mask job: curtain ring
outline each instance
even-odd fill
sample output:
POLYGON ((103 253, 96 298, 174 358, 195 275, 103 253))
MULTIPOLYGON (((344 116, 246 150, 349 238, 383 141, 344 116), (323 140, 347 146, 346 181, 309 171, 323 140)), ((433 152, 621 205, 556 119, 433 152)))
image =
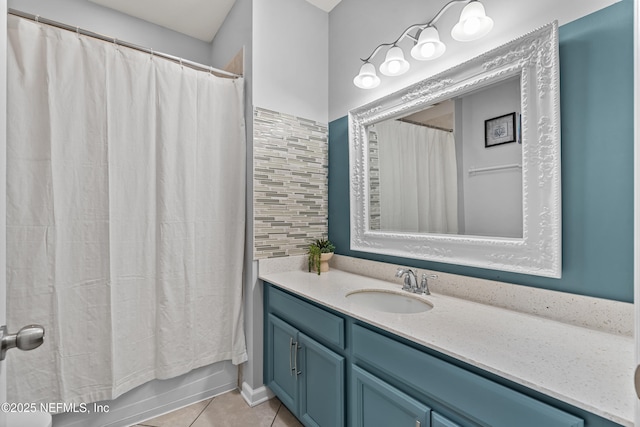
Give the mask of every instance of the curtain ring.
POLYGON ((80 33, 78 25, 76 28, 76 33, 79 40, 80 38, 80 33))
POLYGON ((35 18, 35 22, 38 23, 39 23, 39 21, 40 15, 36 15, 35 18))
POLYGON ((150 60, 153 61, 154 55, 154 51, 151 47, 150 49, 150 60))
POLYGON ((181 68, 185 68, 183 66, 183 60, 184 59, 180 58, 179 61, 181 68))

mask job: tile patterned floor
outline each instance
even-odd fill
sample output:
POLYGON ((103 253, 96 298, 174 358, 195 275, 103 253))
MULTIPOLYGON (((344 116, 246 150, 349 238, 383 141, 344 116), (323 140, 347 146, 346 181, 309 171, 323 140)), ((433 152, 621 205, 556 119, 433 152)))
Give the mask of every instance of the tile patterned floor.
POLYGON ((274 427, 297 427, 302 425, 276 397, 252 408, 247 405, 237 389, 219 396, 200 402, 152 419, 141 422, 133 427, 274 427))

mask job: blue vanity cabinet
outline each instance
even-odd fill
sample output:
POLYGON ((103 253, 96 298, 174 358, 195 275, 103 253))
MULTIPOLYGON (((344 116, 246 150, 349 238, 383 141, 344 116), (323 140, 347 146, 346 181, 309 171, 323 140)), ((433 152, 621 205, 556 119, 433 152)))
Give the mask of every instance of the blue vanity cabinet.
POLYGON ((386 427, 391 426, 428 427, 431 409, 415 399, 367 372, 357 366, 353 366, 351 377, 351 389, 352 397, 351 425, 355 427, 386 427))
POLYGON ((265 283, 265 334, 264 379, 266 384, 304 425, 337 427, 346 425, 356 427, 397 426, 420 427, 578 427, 591 426, 614 426, 611 422, 558 402, 564 410, 541 401, 526 392, 515 390, 480 373, 472 372, 426 348, 297 296, 265 283))
POLYGON ((345 376, 346 364, 344 355, 338 353, 344 350, 344 319, 272 287, 265 286, 265 338, 264 375, 266 384, 301 422, 307 426, 334 427, 341 427, 345 425, 345 376))

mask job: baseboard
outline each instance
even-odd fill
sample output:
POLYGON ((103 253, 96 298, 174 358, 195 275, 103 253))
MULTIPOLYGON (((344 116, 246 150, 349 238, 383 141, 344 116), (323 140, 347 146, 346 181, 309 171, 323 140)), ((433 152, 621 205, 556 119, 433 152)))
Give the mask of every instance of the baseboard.
POLYGON ((242 385, 241 394, 244 399, 249 406, 253 407, 273 398, 275 396, 271 390, 264 385, 258 388, 254 389, 247 383, 243 381, 242 385))
POLYGON ((102 402, 100 404, 108 405, 109 411, 105 413, 83 414, 61 414, 53 416, 53 424, 57 427, 125 427, 155 417, 232 390, 237 389, 237 367, 233 365, 228 360, 197 369, 179 377, 166 380, 154 380, 126 393, 115 400, 102 402))

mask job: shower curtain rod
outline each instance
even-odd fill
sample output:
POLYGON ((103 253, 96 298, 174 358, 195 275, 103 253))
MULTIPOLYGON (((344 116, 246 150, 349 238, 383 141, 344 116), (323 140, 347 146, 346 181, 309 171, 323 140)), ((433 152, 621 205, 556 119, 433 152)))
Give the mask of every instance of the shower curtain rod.
POLYGON ((429 128, 437 130, 445 131, 446 132, 453 133, 453 129, 445 128, 427 124, 411 120, 409 119, 401 118, 396 120, 406 123, 429 128))
POLYGON ((40 17, 40 15, 35 15, 10 8, 7 13, 43 24, 49 25, 101 40, 111 42, 117 45, 137 50, 172 61, 199 71, 204 71, 213 73, 221 77, 236 78, 243 76, 236 74, 171 55, 154 51, 153 49, 144 47, 123 41, 116 38, 107 36, 77 27, 40 17))

